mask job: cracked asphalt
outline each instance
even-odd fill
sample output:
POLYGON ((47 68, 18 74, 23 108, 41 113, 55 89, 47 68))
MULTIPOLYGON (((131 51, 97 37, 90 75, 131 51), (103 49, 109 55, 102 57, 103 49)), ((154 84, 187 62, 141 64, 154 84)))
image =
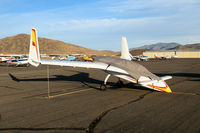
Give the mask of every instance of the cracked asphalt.
POLYGON ((153 91, 124 81, 125 85, 121 88, 114 86, 118 79, 112 76, 108 81, 108 89, 100 92, 99 87, 106 76, 106 73, 100 70, 79 68, 74 68, 54 66, 50 66, 50 94, 51 98, 48 100, 47 66, 41 66, 37 68, 31 67, 10 67, 0 66, 0 133, 31 133, 35 132, 48 133, 102 133, 106 132, 108 133, 125 132, 129 133, 160 132, 164 133, 173 132, 191 132, 196 133, 200 132, 200 64, 200 59, 175 59, 171 60, 151 60, 147 62, 138 62, 146 67, 152 72, 160 76, 167 75, 172 75, 173 79, 166 81, 174 93, 170 94, 153 91))

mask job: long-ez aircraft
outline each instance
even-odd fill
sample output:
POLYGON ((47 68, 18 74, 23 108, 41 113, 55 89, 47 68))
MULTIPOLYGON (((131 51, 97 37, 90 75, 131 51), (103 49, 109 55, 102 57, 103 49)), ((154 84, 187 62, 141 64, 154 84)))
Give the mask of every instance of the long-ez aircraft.
POLYGON ((170 93, 172 92, 168 85, 166 84, 165 80, 173 78, 170 76, 158 77, 149 71, 143 66, 135 62, 129 60, 130 58, 130 54, 128 49, 128 45, 125 37, 122 38, 122 54, 121 58, 110 57, 104 56, 95 56, 93 57, 94 61, 92 62, 72 61, 66 61, 46 60, 41 60, 40 57, 39 46, 36 29, 34 27, 31 31, 31 37, 29 51, 29 55, 28 62, 32 65, 36 67, 40 65, 55 65, 73 67, 79 67, 92 68, 104 70, 108 74, 105 79, 103 84, 99 87, 102 89, 106 89, 106 84, 108 80, 111 75, 128 81, 134 83, 136 83, 144 87, 159 91, 170 93))

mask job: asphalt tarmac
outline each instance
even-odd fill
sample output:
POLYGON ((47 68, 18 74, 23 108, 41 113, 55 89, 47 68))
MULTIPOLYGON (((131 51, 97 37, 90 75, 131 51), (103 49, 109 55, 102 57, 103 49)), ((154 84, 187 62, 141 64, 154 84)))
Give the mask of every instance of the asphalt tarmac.
POLYGON ((37 68, 31 67, 10 67, 0 66, 0 133, 32 133, 36 132, 45 133, 83 133, 81 132, 102 133, 106 132, 109 133, 150 133, 154 132, 163 133, 179 132, 196 133, 200 133, 200 59, 175 59, 171 60, 151 60, 147 62, 139 62, 152 72, 160 76, 167 75, 173 76, 173 79, 166 81, 174 93, 170 94, 153 91, 124 81, 124 86, 120 89, 114 84, 119 80, 112 76, 108 81, 108 89, 105 91, 99 91, 100 84, 103 83, 106 73, 100 70, 93 69, 77 68, 54 66, 49 66, 49 85, 47 79, 47 66, 41 66, 37 68), (48 94, 48 85, 49 87, 49 97, 48 94))

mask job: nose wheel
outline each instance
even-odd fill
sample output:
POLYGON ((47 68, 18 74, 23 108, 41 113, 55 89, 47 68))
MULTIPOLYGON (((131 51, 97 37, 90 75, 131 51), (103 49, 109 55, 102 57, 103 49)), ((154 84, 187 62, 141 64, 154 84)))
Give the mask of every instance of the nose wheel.
MULTIPOLYGON (((107 89, 107 88, 106 84, 108 80, 111 75, 112 74, 108 74, 105 79, 103 84, 100 85, 100 90, 102 90, 103 91, 107 89)), ((123 81, 119 80, 121 79, 119 78, 118 82, 115 84, 117 88, 119 88, 123 87, 124 84, 123 81)))
POLYGON ((117 87, 119 88, 123 87, 124 84, 122 80, 121 82, 120 78, 116 84, 117 87))
POLYGON ((100 90, 103 91, 104 91, 108 88, 107 87, 105 84, 101 84, 100 86, 100 90))
POLYGON ((108 80, 111 75, 112 74, 108 74, 105 79, 103 84, 100 85, 100 90, 106 90, 107 88, 106 84, 108 80))

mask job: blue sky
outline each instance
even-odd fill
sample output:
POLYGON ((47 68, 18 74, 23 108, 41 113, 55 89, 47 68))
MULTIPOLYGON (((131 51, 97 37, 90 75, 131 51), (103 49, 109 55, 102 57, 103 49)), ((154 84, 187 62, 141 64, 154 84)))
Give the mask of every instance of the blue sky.
POLYGON ((200 43, 200 0, 33 0, 35 1, 27 0, 0 0, 0 38, 6 37, 22 33, 30 34, 31 27, 37 28, 39 37, 43 37, 58 40, 75 44, 85 47, 98 50, 106 50, 104 49, 119 51, 121 47, 121 37, 126 35, 130 49, 131 48, 159 42, 175 42, 183 44, 192 43, 200 43))

